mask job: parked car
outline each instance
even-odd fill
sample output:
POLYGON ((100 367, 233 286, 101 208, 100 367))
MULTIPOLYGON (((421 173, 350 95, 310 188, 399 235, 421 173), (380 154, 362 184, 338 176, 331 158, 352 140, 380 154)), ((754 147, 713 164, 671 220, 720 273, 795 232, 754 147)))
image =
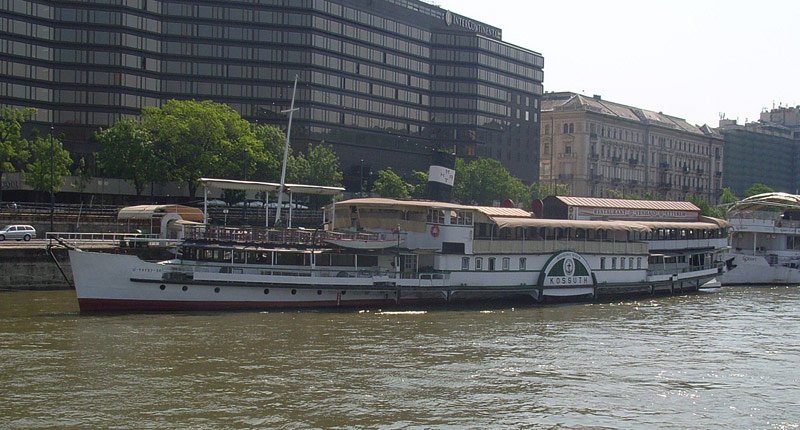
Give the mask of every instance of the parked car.
POLYGON ((0 229, 0 241, 9 240, 21 240, 28 241, 32 238, 36 238, 36 230, 32 226, 28 225, 7 225, 0 229))

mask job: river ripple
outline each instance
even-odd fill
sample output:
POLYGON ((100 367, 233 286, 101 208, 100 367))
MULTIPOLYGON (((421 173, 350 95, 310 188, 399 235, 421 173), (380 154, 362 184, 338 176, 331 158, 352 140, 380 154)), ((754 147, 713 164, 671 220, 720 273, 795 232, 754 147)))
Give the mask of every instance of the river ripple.
POLYGON ((731 428, 795 429, 800 425, 800 287, 725 288, 686 296, 652 298, 605 303, 410 312, 257 312, 79 316, 73 291, 0 293, 0 427, 13 429, 58 428, 382 428, 659 428, 682 429, 731 428))

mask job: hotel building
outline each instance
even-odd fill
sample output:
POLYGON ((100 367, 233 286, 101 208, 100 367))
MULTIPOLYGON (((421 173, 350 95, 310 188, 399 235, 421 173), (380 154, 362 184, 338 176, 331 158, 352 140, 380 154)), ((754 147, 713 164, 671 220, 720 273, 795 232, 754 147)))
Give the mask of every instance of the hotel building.
POLYGON ((417 0, 103 0, 72 1, 0 0, 0 105, 37 108, 31 125, 61 135, 76 160, 99 150, 92 140, 93 132, 124 117, 136 116, 144 106, 158 106, 170 99, 208 99, 230 105, 247 120, 287 127, 287 117, 280 112, 289 107, 295 75, 299 77, 292 133, 293 145, 298 149, 321 142, 331 146, 341 159, 348 188, 358 187, 359 174, 364 168, 374 171, 389 165, 402 173, 427 169, 432 148, 454 150, 463 157, 487 156, 501 161, 513 174, 528 182, 538 180, 539 118, 544 62, 540 53, 504 42, 501 29, 417 0))

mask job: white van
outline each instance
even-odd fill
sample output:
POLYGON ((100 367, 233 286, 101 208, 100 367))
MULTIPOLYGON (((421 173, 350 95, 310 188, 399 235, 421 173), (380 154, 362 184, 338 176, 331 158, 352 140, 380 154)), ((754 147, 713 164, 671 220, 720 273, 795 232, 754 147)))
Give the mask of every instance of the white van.
POLYGON ((28 241, 32 238, 36 238, 36 230, 32 226, 28 225, 7 225, 0 229, 0 241, 9 240, 21 240, 28 241))

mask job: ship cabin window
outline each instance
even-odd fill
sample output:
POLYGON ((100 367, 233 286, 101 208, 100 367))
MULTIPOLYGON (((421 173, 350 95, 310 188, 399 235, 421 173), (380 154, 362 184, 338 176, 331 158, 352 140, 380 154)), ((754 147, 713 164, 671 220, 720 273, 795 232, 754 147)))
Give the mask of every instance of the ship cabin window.
POLYGON ((629 258, 629 263, 628 265, 629 269, 633 269, 634 267, 634 258, 632 257, 629 258))
POLYGON ((606 268, 606 259, 605 257, 601 257, 600 260, 600 268, 601 270, 605 270, 606 268))
POLYGON ((502 259, 502 270, 506 271, 510 270, 510 259, 509 257, 505 257, 503 258, 502 259))
POLYGON ((526 259, 525 257, 521 257, 519 260, 519 270, 526 270, 526 259))
POLYGON ((483 262, 483 258, 479 257, 478 256, 475 260, 475 270, 479 271, 482 270, 483 270, 482 264, 483 262))
POLYGON ((349 254, 329 254, 323 253, 316 256, 315 262, 316 266, 332 266, 355 267, 355 255, 349 254))
POLYGON ((233 251, 233 261, 236 263, 245 263, 246 259, 246 251, 237 249, 233 251))
POLYGON ((639 257, 637 259, 637 269, 642 269, 642 259, 643 258, 639 257))
POLYGON ((620 260, 620 269, 623 270, 625 269, 625 257, 621 257, 620 260))
POLYGON ((305 266, 310 265, 310 259, 308 258, 308 254, 295 252, 276 252, 276 265, 299 266, 305 266))
POLYGON ((462 257, 461 269, 464 270, 469 270, 470 268, 470 258, 468 257, 462 257))
POLYGON ((495 271, 496 269, 496 258, 494 257, 489 257, 488 260, 488 266, 487 270, 490 271, 495 271))
POLYGON ((450 223, 456 225, 464 225, 469 226, 473 225, 473 216, 472 212, 466 211, 452 211, 451 216, 450 223))
POLYGON ((612 270, 616 270, 617 257, 612 257, 611 262, 611 268, 612 270))
POLYGON ((444 224, 445 219, 443 210, 433 209, 429 209, 427 213, 426 221, 429 223, 440 224, 444 224))

